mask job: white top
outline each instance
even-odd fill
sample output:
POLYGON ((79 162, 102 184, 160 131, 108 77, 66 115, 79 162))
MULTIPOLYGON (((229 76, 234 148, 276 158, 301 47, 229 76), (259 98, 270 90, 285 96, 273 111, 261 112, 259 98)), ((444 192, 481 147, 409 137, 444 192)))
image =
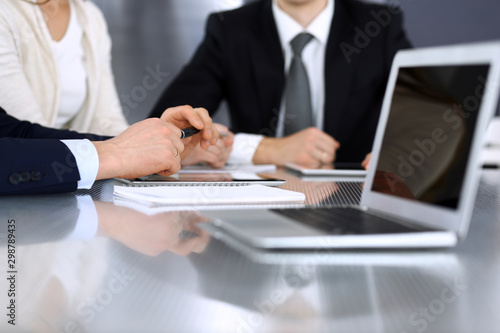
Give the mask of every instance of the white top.
MULTIPOLYGON (((304 28, 289 15, 282 10, 278 5, 276 0, 273 0, 273 4, 272 9, 279 37, 281 42, 285 64, 285 75, 287 75, 288 71, 293 55, 290 43, 296 35, 303 32, 307 32, 314 37, 304 48, 302 54, 302 59, 307 71, 310 84, 313 115, 313 119, 316 127, 321 129, 323 128, 325 91, 324 76, 324 70, 326 49, 329 33, 334 11, 334 4, 333 0, 328 0, 327 5, 323 11, 310 23, 308 27, 304 28)), ((235 139, 234 148, 228 161, 230 163, 251 163, 256 150, 263 136, 254 134, 236 134, 235 139)), ((284 110, 285 104, 283 95, 276 133, 276 137, 283 137, 283 129, 284 110)))
MULTIPOLYGON (((0 88, 0 105, 11 115, 17 118, 50 127, 54 127, 60 108, 63 85, 52 47, 53 42, 39 8, 23 1, 0 1, 0 88)), ((77 115, 67 124, 67 128, 82 132, 111 135, 120 134, 128 125, 123 113, 115 86, 111 66, 111 42, 102 13, 92 1, 69 0, 78 22, 83 31, 82 42, 85 58, 85 65, 88 83, 85 101, 77 115)))
POLYGON ((58 71, 58 74, 61 84, 59 109, 55 120, 54 127, 59 128, 64 128, 78 113, 82 109, 87 93, 87 78, 85 56, 83 46, 83 31, 77 19, 74 7, 70 0, 70 18, 66 33, 60 41, 51 41, 52 50, 58 71))

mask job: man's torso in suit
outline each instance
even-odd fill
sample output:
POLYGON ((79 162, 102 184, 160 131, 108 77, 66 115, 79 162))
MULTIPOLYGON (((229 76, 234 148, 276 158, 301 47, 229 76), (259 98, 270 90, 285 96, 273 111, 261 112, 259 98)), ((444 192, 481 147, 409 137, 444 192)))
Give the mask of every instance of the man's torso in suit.
MULTIPOLYGON (((284 59, 271 5, 272 0, 261 0, 232 11, 213 14, 208 18, 205 38, 188 64, 163 94, 150 115, 158 117, 168 107, 184 104, 205 108, 212 114, 216 111, 221 101, 226 99, 229 107, 232 130, 237 133, 241 132, 275 136, 285 79, 284 59)), ((325 55, 325 85, 324 130, 342 144, 337 153, 337 161, 360 162, 371 149, 387 80, 394 55, 400 49, 409 48, 410 44, 402 28, 402 18, 397 9, 376 5, 370 5, 351 0, 335 0, 334 13, 325 55)))

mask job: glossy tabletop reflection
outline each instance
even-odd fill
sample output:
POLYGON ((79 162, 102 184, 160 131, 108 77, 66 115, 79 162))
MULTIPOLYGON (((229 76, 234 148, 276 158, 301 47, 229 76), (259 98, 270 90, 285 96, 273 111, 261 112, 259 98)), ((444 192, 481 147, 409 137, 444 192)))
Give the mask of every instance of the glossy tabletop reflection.
MULTIPOLYGON (((0 197, 0 295, 1 309, 0 332, 267 332, 497 332, 500 325, 498 310, 500 293, 500 171, 483 171, 468 238, 457 247, 445 250, 407 251, 356 251, 264 252, 250 248, 229 237, 212 236, 196 225, 208 222, 201 212, 173 211, 150 215, 125 207, 114 205, 112 192, 115 181, 98 182, 92 190, 63 195, 0 197)), ((306 206, 320 206, 351 203, 359 199, 360 187, 329 181, 304 181, 280 169, 274 176, 287 178, 286 188, 306 193, 306 206)))

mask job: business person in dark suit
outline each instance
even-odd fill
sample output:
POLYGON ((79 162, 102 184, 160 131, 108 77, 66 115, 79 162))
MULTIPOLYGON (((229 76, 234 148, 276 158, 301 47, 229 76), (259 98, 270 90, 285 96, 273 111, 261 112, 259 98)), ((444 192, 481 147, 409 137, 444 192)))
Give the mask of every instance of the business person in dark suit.
POLYGON ((158 116, 165 107, 180 104, 187 104, 206 107, 212 115, 223 99, 228 101, 232 129, 235 133, 261 134, 255 137, 236 135, 233 153, 246 153, 249 162, 282 164, 286 162, 294 162, 314 166, 332 161, 361 162, 371 148, 387 78, 394 55, 400 49, 411 47, 402 26, 400 9, 350 0, 259 0, 235 10, 210 15, 206 27, 206 35, 192 59, 163 94, 152 111, 151 116, 158 116), (292 74, 292 67, 297 67, 295 54, 301 60, 307 74, 308 84, 301 80, 297 84, 297 69, 292 74), (305 40, 297 42, 301 47, 290 45, 301 32, 307 35, 305 40), (294 107, 307 115, 304 119, 297 110, 289 111, 294 107))
POLYGON ((177 172, 180 168, 180 160, 199 144, 204 150, 217 142, 218 134, 206 110, 198 108, 194 109, 186 105, 165 110, 160 119, 150 119, 134 124, 116 137, 109 138, 63 130, 50 129, 24 121, 20 121, 8 115, 0 107, 0 194, 46 193, 69 192, 81 188, 90 188, 95 180, 110 178, 133 178, 155 173, 167 175, 177 172), (199 134, 187 139, 180 140, 180 128, 192 126, 202 130, 199 134))

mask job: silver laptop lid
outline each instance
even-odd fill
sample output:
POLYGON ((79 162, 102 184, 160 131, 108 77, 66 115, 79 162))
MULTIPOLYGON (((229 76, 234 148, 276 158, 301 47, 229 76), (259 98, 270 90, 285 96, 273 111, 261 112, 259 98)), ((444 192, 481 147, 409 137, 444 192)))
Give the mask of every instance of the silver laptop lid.
POLYGON ((464 236, 467 230, 474 203, 479 173, 479 159, 482 137, 494 112, 499 97, 500 59, 500 42, 495 42, 400 51, 395 58, 387 87, 361 203, 362 206, 423 225, 455 231, 464 236))

